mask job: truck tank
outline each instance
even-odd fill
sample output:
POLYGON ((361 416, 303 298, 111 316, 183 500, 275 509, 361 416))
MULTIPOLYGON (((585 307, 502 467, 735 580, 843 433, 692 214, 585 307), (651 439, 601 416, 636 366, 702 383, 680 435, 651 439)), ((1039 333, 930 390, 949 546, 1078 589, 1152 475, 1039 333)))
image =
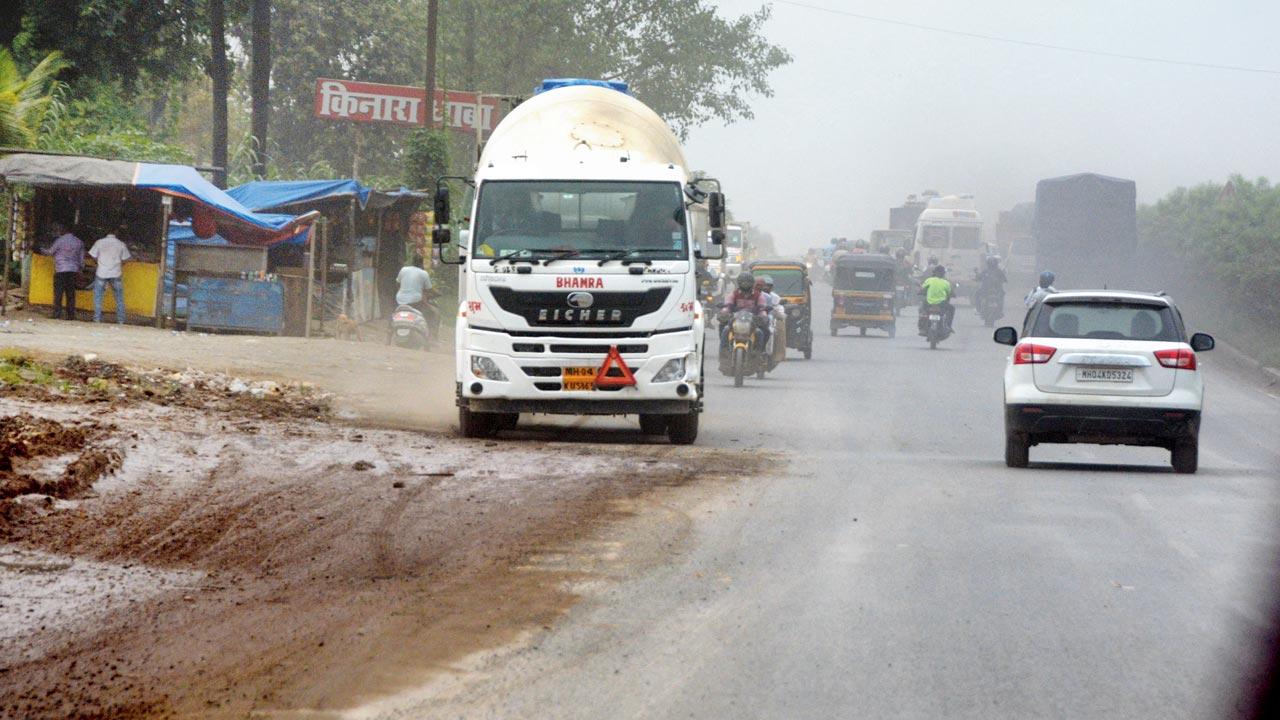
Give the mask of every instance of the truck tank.
POLYGON ((562 163, 571 157, 579 162, 619 161, 673 165, 687 173, 687 165, 678 140, 664 120, 639 100, 619 90, 591 85, 577 85, 558 88, 538 94, 518 106, 499 123, 485 145, 480 160, 481 168, 519 161, 531 164, 562 163))

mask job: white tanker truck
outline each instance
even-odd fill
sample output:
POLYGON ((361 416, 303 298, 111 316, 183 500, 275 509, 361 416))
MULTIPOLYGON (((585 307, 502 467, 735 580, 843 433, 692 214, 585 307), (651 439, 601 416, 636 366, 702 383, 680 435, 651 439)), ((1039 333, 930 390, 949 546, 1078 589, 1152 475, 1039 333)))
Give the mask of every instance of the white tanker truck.
MULTIPOLYGON (((462 297, 456 325, 456 389, 461 433, 468 437, 489 437, 515 426, 521 414, 636 415, 644 433, 667 435, 672 443, 687 444, 696 439, 704 389, 704 310, 698 299, 695 259, 720 257, 725 203, 719 191, 705 192, 691 179, 680 145, 665 122, 618 83, 591 81, 546 81, 536 95, 513 110, 496 126, 479 160, 468 230, 460 253, 462 297)), ((436 194, 436 218, 449 218, 447 187, 442 184, 436 194)), ((437 225, 435 243, 449 244, 449 228, 437 225)))

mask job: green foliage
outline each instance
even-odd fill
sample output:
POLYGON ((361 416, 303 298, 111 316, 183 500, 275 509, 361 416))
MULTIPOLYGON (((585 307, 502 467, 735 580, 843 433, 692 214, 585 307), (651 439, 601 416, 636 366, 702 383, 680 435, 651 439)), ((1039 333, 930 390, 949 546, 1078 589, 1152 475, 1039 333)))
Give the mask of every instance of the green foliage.
POLYGON ((1188 269, 1213 278, 1232 308, 1276 331, 1280 331, 1280 187, 1271 185, 1264 177, 1251 181, 1235 175, 1226 186, 1209 182, 1192 188, 1180 188, 1151 206, 1145 206, 1139 210, 1139 236, 1144 247, 1160 249, 1182 259, 1188 269))
POLYGON ((113 84, 98 84, 88 89, 86 95, 69 98, 70 90, 65 86, 58 88, 44 121, 39 147, 46 150, 129 160, 192 164, 192 155, 181 147, 161 141, 149 130, 132 105, 124 99, 117 86, 113 84))
POLYGON ((36 144, 39 132, 52 101, 52 85, 57 74, 67 66, 59 54, 54 52, 47 55, 29 72, 23 72, 8 48, 0 47, 0 146, 32 147, 36 144))
POLYGON ((13 44, 20 58, 29 62, 51 49, 61 50, 71 65, 70 80, 77 87, 82 83, 118 82, 125 94, 132 94, 143 82, 159 82, 191 76, 200 70, 205 53, 202 43, 206 41, 201 0, 8 0, 21 4, 22 22, 13 44))
POLYGON ((405 144, 404 158, 406 183, 413 188, 428 188, 433 186, 438 178, 449 173, 449 144, 448 131, 422 128, 412 132, 405 144))

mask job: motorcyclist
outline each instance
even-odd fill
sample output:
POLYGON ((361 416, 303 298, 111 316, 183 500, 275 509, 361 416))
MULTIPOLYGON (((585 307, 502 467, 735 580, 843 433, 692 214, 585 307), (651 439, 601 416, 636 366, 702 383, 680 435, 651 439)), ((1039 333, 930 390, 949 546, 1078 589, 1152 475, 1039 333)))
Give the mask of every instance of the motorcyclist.
POLYGON ((1000 267, 1000 258, 996 254, 986 257, 985 267, 976 274, 979 286, 975 294, 975 305, 981 308, 983 300, 988 297, 994 297, 1002 302, 1004 294, 1004 286, 1008 280, 1005 273, 1000 267))
POLYGON ((1028 293, 1024 300, 1025 306, 1029 308, 1033 306, 1045 297, 1059 291, 1052 285, 1056 278, 1054 273, 1046 270, 1040 273, 1038 286, 1028 293))
POLYGON ((735 289, 726 295, 719 318, 721 329, 721 354, 728 353, 727 341, 732 315, 736 312, 743 310, 751 311, 756 317, 757 325, 765 333, 764 342, 768 340, 768 327, 769 297, 758 288, 753 274, 744 270, 735 280, 735 289))
POLYGON ((774 341, 771 366, 775 366, 785 358, 786 346, 786 311, 781 298, 774 290, 774 282, 771 276, 763 275, 760 279, 762 292, 769 296, 769 313, 771 320, 771 331, 774 341))
POLYGON ((924 301, 921 307, 920 316, 920 335, 926 335, 926 323, 929 306, 940 306, 943 313, 944 322, 948 333, 952 332, 952 323, 954 315, 954 307, 950 302, 953 292, 951 284, 945 277, 945 268, 940 265, 935 265, 931 275, 922 282, 920 292, 924 301))
POLYGON ((431 338, 437 338, 439 317, 429 301, 440 293, 433 287, 430 274, 423 268, 424 260, 422 255, 415 253, 411 262, 400 269, 397 276, 398 289, 395 298, 397 304, 413 307, 423 315, 427 322, 431 338))

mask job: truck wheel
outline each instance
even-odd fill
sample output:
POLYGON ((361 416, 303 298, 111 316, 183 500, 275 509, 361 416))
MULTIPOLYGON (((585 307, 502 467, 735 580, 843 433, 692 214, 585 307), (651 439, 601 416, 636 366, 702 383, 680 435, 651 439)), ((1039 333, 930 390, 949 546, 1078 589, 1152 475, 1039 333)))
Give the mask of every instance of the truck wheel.
POLYGON ((812 357, 812 341, 810 340, 806 345, 803 350, 803 355, 806 360, 810 360, 812 357))
POLYGON ((495 422, 495 430, 506 430, 508 431, 516 429, 520 417, 519 413, 502 413, 494 416, 495 422))
POLYGON ((1198 438, 1185 438, 1176 441, 1171 451, 1171 463, 1175 472, 1185 474, 1195 474, 1198 468, 1198 438))
POLYGON ((466 438, 492 438, 496 431, 496 424, 492 415, 488 413, 478 413, 470 411, 468 407, 460 407, 459 412, 459 425, 462 436, 466 438))
POLYGON ((641 432, 647 435, 655 435, 664 434, 668 429, 669 416, 650 414, 641 414, 639 417, 641 432))
POLYGON ((678 445, 689 445, 695 442, 698 434, 699 420, 699 412, 692 411, 684 415, 669 416, 667 431, 668 438, 671 443, 678 445))
POLYGON ((1014 433, 1006 433, 1005 461, 1007 466, 1011 468, 1027 468, 1029 461, 1029 442, 1027 437, 1014 433))

